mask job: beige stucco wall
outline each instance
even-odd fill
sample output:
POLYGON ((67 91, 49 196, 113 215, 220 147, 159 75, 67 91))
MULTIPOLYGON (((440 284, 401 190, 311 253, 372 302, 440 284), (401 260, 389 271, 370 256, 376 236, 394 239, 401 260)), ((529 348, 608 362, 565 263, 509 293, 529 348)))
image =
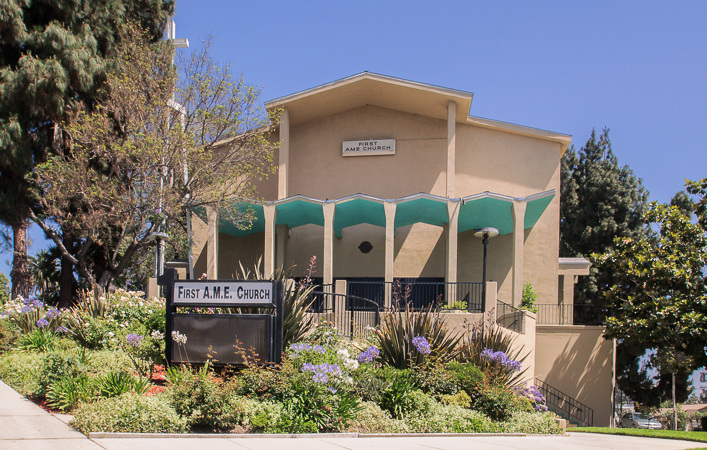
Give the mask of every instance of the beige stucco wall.
POLYGON ((611 419, 611 412, 613 384, 612 368, 614 355, 612 342, 603 339, 603 327, 593 326, 545 326, 537 325, 536 330, 536 344, 535 367, 536 376, 547 383, 582 402, 594 410, 594 426, 609 426, 611 419))
POLYGON ((332 199, 360 193, 386 198, 395 198, 422 192, 446 195, 446 140, 447 126, 445 121, 438 120, 372 106, 366 106, 341 113, 315 123, 307 123, 290 129, 289 176, 289 195, 301 194, 323 199, 332 199), (368 138, 396 139, 396 155, 347 157, 341 155, 342 141, 368 138))

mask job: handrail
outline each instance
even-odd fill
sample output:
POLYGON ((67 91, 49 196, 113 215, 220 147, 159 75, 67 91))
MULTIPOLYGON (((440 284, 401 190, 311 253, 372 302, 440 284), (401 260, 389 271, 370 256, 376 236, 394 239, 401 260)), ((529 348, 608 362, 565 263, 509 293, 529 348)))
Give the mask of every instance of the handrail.
POLYGON ((525 331, 523 318, 525 314, 525 311, 510 305, 497 299, 496 318, 496 323, 512 331, 523 334, 525 331), (512 321, 508 324, 505 320, 509 315, 512 317, 512 321))
POLYGON ((593 426, 593 409, 542 380, 536 377, 535 382, 536 386, 540 392, 545 398, 549 408, 560 414, 564 413, 569 420, 573 420, 582 426, 593 426))

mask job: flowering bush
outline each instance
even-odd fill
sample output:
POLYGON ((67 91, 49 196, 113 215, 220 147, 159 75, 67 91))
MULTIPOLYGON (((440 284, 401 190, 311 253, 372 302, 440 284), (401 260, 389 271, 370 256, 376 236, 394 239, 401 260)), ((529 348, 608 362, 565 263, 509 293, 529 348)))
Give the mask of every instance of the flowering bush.
POLYGON ((5 310, 0 313, 0 319, 7 318, 13 325, 17 327, 24 333, 28 333, 37 328, 41 328, 55 332, 64 332, 67 330, 62 325, 62 312, 53 307, 47 308, 42 300, 29 298, 25 299, 19 296, 16 299, 7 301, 4 306, 5 310))
POLYGON ((509 371, 517 371, 521 370, 522 366, 521 362, 510 359, 503 351, 499 351, 495 352, 492 350, 487 348, 482 351, 481 356, 485 359, 491 363, 495 363, 499 366, 504 370, 509 371))
POLYGON ((535 411, 542 412, 547 412, 548 410, 547 406, 546 399, 540 392, 536 386, 532 385, 528 386, 527 384, 523 386, 516 386, 512 387, 513 391, 519 395, 528 398, 534 406, 535 411))
POLYGON ((120 346, 130 360, 136 372, 141 376, 148 379, 151 378, 156 364, 162 363, 164 359, 164 335, 159 331, 153 331, 150 336, 145 337, 136 333, 129 333, 121 343, 120 346))

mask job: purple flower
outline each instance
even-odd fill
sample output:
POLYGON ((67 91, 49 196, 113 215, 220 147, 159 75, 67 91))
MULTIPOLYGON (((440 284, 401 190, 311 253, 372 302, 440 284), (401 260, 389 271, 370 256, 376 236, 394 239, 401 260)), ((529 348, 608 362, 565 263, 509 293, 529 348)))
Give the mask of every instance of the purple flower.
POLYGON ((32 303, 34 307, 39 308, 45 305, 43 303, 41 300, 37 299, 32 302, 32 303))
POLYGON ((358 360, 361 363, 368 363, 372 362, 375 358, 379 356, 380 352, 378 348, 373 346, 369 346, 368 348, 359 355, 358 360))
POLYGON ((134 347, 139 347, 143 338, 144 337, 138 334, 132 333, 126 336, 126 342, 130 345, 134 347))
POLYGON ((337 389, 333 388, 334 387, 329 387, 328 390, 330 393, 335 394, 337 393, 337 389))
POLYGON ((431 349, 430 345, 426 339, 421 336, 417 336, 412 339, 413 346, 414 345, 419 353, 425 354, 429 354, 431 353, 431 349))
POLYGON ((65 333, 69 331, 68 329, 63 326, 58 326, 56 330, 57 333, 65 333))
POLYGON ((33 310, 33 308, 31 306, 27 305, 25 306, 23 306, 21 311, 24 315, 25 314, 33 310))
POLYGON ((509 371, 520 371, 522 367, 522 362, 510 359, 503 351, 494 352, 490 349, 486 348, 481 352, 480 356, 485 359, 491 363, 496 363, 505 369, 509 371))
POLYGON ((61 314, 61 312, 55 308, 50 308, 46 313, 46 318, 51 320, 52 319, 59 317, 61 314))
POLYGON ((313 381, 323 384, 327 383, 328 379, 328 377, 325 373, 319 372, 315 372, 313 379, 313 381))
POLYGON ((316 345, 311 349, 315 352, 319 353, 324 354, 326 351, 324 347, 320 345, 316 345))
POLYGON ((37 325, 39 328, 43 328, 49 325, 49 322, 44 318, 37 320, 37 325))

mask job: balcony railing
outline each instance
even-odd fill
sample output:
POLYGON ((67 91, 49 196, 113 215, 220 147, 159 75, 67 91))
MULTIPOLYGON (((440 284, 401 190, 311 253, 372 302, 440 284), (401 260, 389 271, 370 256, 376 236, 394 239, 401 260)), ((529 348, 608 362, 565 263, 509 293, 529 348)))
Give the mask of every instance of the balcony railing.
POLYGON ((538 309, 537 320, 537 325, 602 325, 609 314, 609 310, 605 306, 595 305, 568 305, 562 304, 558 305, 552 304, 537 304, 538 309))
POLYGON ((375 280, 348 280, 348 294, 372 300, 384 309, 386 284, 390 284, 393 300, 410 303, 416 311, 427 307, 431 304, 446 305, 449 299, 458 302, 466 302, 466 311, 477 313, 484 312, 482 293, 482 283, 474 282, 465 282, 449 283, 441 281, 419 281, 415 279, 398 279, 392 283, 375 280))

